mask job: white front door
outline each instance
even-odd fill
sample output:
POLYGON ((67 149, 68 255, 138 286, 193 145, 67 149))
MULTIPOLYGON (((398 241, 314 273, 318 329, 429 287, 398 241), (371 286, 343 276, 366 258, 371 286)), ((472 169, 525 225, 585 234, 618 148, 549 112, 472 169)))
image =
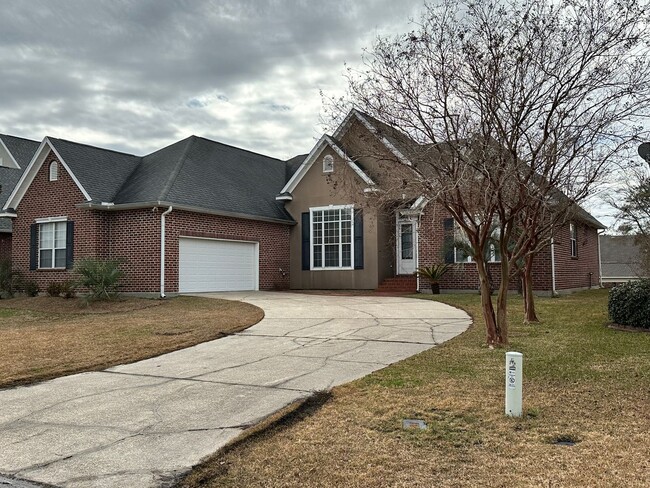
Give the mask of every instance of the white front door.
POLYGON ((403 220, 397 219, 397 275, 406 275, 413 274, 416 269, 417 239, 415 222, 411 220, 403 220))

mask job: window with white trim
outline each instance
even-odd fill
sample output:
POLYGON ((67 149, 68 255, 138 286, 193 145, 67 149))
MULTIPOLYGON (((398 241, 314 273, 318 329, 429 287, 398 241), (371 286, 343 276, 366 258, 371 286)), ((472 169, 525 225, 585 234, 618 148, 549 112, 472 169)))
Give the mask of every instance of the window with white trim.
POLYGON ((53 160, 50 164, 49 169, 49 181, 57 181, 58 179, 58 162, 54 161, 53 160))
MULTIPOLYGON (((475 262, 471 254, 471 245, 464 230, 456 223, 454 223, 454 262, 456 263, 475 262)), ((500 251, 497 243, 500 235, 500 230, 497 226, 492 232, 491 237, 492 242, 488 243, 485 253, 485 261, 493 263, 497 263, 501 261, 500 251)))
POLYGON ((39 262, 38 267, 46 269, 57 268, 66 268, 66 243, 67 221, 59 221, 57 222, 41 223, 38 230, 39 240, 39 262))
POLYGON ((333 172, 334 168, 334 159, 332 155, 325 155, 323 159, 323 172, 325 173, 329 173, 333 172))
POLYGON ((571 257, 577 258, 578 251, 577 242, 577 229, 575 224, 570 222, 569 226, 570 236, 570 247, 571 257))
POLYGON ((353 206, 349 205, 310 209, 312 258, 311 269, 353 269, 353 239, 354 231, 353 206))

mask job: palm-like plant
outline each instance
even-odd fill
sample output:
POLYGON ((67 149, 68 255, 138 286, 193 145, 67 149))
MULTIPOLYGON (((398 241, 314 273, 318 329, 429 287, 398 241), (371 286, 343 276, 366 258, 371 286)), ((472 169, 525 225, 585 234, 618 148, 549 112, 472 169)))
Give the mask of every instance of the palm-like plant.
POLYGON ((428 280, 431 286, 432 294, 439 294, 440 290, 439 286, 439 282, 444 275, 452 268, 452 264, 433 264, 430 266, 425 266, 419 267, 416 271, 417 275, 428 280))
POLYGON ((79 261, 75 267, 76 273, 80 275, 78 282, 79 286, 87 288, 90 292, 87 298, 89 301, 96 300, 106 300, 116 297, 121 278, 123 277, 123 273, 119 268, 120 260, 104 260, 87 258, 79 261))

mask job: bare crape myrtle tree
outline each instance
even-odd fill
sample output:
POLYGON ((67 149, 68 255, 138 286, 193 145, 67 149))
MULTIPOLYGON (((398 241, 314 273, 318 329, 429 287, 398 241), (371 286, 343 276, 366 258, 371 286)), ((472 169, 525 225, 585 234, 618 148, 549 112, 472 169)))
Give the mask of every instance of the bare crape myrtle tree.
POLYGON ((374 206, 389 205, 399 194, 416 193, 448 210, 464 233, 478 272, 488 345, 501 346, 508 342, 507 291, 515 273, 523 274, 526 320, 537 321, 532 292, 532 259, 549 244, 556 228, 575 216, 578 205, 606 180, 621 151, 649 137, 642 127, 650 112, 649 3, 635 0, 524 0, 448 1, 427 5, 412 32, 392 38, 378 38, 365 55, 362 70, 348 69, 348 95, 327 104, 328 113, 335 118, 353 107, 383 122, 379 129, 389 132, 385 137, 409 139, 408 152, 383 163, 378 191, 364 197, 376 199, 374 206), (500 257, 501 281, 493 304, 485 249, 496 237, 500 257))

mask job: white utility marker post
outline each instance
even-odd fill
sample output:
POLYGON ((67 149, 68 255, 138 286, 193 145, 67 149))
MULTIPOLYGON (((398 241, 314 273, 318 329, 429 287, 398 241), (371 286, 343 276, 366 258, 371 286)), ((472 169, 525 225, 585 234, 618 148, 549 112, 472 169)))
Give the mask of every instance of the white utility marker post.
POLYGON ((518 352, 506 352, 506 375, 505 412, 506 416, 517 417, 522 417, 522 382, 523 376, 522 372, 523 364, 523 355, 518 352))

